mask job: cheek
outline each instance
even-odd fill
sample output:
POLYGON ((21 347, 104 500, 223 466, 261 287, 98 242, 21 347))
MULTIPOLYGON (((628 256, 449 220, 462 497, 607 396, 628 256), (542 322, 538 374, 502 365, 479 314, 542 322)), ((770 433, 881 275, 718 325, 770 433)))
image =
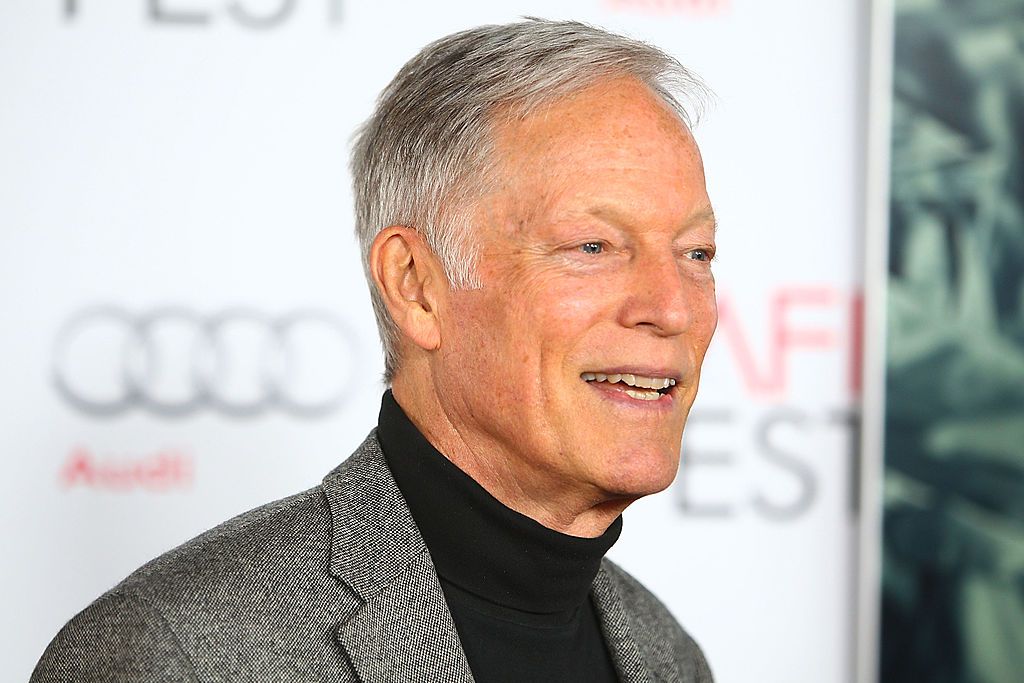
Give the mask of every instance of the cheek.
POLYGON ((442 339, 441 348, 445 364, 446 375, 463 379, 468 383, 475 384, 492 375, 495 368, 501 365, 495 361, 503 354, 497 343, 503 338, 504 321, 501 315, 479 291, 463 291, 455 294, 442 324, 442 339))
MULTIPOLYGON (((612 299, 610 289, 605 283, 589 278, 575 277, 553 266, 536 268, 508 279, 500 298, 502 304, 508 307, 507 313, 509 334, 542 355, 548 352, 564 351, 599 318, 603 307, 607 307, 612 299)), ((529 355, 531 349, 523 349, 523 353, 529 355)))
POLYGON ((605 323, 614 318, 615 297, 600 283, 575 279, 564 279, 549 284, 541 300, 536 301, 532 312, 536 316, 533 323, 539 331, 541 361, 549 374, 559 375, 576 366, 595 349, 606 348, 608 327, 605 323))
POLYGON ((709 274, 693 278, 690 282, 688 306, 692 314, 692 336, 696 345, 706 349, 717 327, 718 319, 718 312, 714 278, 709 274))
POLYGON ((475 394, 484 392, 495 398, 507 392, 528 395, 531 376, 537 376, 535 357, 540 347, 537 333, 547 327, 539 317, 539 307, 523 299, 520 289, 490 287, 486 289, 458 292, 454 299, 446 325, 447 334, 442 344, 445 354, 446 373, 464 386, 465 391, 475 394))
POLYGON ((536 284, 536 291, 541 293, 535 297, 533 310, 546 318, 546 322, 564 330, 567 326, 585 327, 590 322, 597 320, 609 308, 613 307, 616 291, 621 291, 621 285, 616 285, 612 276, 599 277, 564 276, 552 277, 536 284))
POLYGON ((707 330, 709 338, 717 328, 718 316, 717 300, 713 286, 703 289, 700 293, 698 301, 695 305, 700 312, 700 316, 701 327, 707 330))
POLYGON ((582 286, 570 287, 552 288, 549 292, 545 323, 555 329, 566 331, 579 324, 588 320, 594 313, 597 307, 596 302, 591 299, 592 291, 582 286))

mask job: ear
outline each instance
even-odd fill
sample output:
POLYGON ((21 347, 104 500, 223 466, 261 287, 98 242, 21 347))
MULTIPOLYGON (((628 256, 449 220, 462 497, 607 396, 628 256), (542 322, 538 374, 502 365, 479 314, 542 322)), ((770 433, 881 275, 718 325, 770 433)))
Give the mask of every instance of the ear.
POLYGON ((441 294, 448 289, 447 279, 439 262, 419 232, 412 228, 401 226, 391 226, 382 230, 373 241, 369 255, 370 273, 395 324, 413 344, 427 351, 436 350, 440 345, 441 339, 437 305, 441 294))

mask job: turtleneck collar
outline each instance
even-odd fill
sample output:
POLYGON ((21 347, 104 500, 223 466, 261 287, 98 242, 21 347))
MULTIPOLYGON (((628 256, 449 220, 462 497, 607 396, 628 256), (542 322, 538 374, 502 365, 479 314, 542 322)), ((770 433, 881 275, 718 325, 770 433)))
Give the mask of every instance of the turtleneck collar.
POLYGON ((551 614, 575 610, 586 601, 601 560, 620 535, 622 522, 620 516, 599 538, 580 538, 556 532, 505 506, 432 446, 411 421, 389 391, 383 395, 377 431, 387 463, 421 533, 440 577, 461 589, 497 605, 535 614, 551 614))

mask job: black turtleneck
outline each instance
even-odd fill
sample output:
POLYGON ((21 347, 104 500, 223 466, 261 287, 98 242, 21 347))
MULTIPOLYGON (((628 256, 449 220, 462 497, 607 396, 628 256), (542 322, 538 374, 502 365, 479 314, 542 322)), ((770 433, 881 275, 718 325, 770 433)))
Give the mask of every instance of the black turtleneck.
POLYGON ((482 683, 505 681, 613 682, 617 679, 590 596, 590 588, 603 556, 617 539, 621 530, 621 516, 598 538, 581 538, 558 533, 505 506, 433 447, 410 420, 388 390, 383 396, 377 432, 389 467, 428 548, 475 679, 482 683))

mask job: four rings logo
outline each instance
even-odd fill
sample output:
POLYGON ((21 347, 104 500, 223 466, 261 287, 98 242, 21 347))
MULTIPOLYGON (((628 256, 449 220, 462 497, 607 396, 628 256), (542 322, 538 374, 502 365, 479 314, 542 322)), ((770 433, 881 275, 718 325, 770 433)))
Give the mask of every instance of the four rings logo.
POLYGON ((248 308, 231 308, 207 316, 183 307, 164 307, 137 314, 116 306, 96 306, 73 315, 60 329, 53 348, 52 373, 55 388, 70 405, 93 416, 115 416, 136 409, 167 417, 182 417, 206 410, 234 417, 254 417, 274 410, 300 417, 319 417, 337 410, 351 394, 358 364, 358 339, 344 320, 328 312, 304 310, 273 317, 248 308))

